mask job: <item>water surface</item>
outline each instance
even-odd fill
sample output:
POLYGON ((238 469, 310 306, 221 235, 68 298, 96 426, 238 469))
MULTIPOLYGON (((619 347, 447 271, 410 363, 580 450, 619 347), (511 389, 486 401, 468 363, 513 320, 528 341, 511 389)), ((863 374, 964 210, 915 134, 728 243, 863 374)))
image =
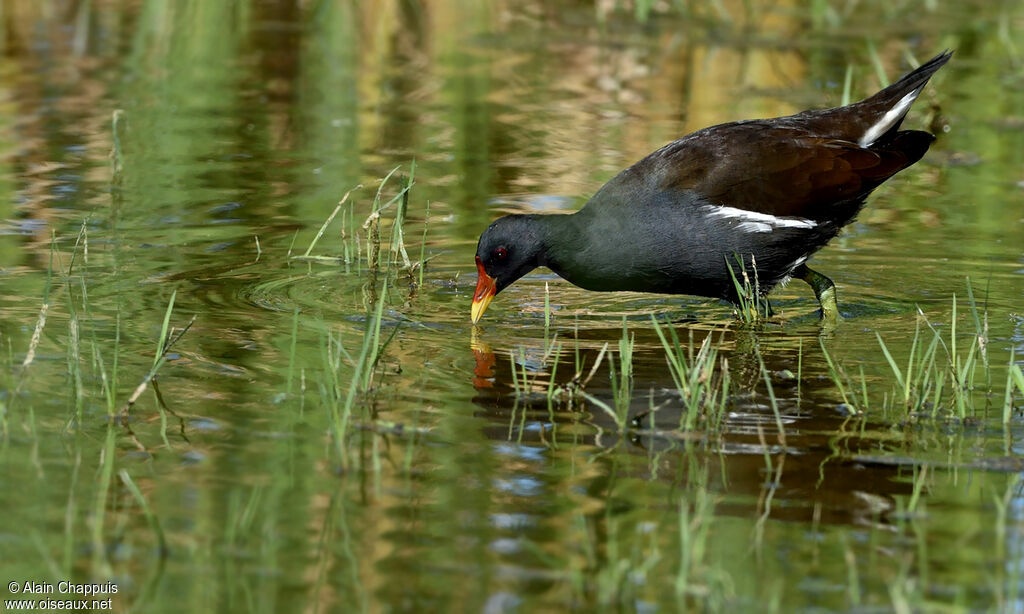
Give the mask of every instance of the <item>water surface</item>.
MULTIPOLYGON (((1024 355, 1024 91, 1020 3, 836 2, 665 3, 649 14, 584 2, 54 2, 6 2, 0 62, 0 430, 4 522, 0 532, 0 578, 11 580, 117 582, 116 611, 643 611, 1022 610, 1022 394, 1011 391, 1011 420, 1003 424, 1007 365, 1024 355), (832 331, 819 327, 812 291, 797 281, 771 295, 778 317, 756 329, 738 325, 728 304, 690 297, 587 293, 541 270, 500 294, 477 331, 469 325, 475 239, 491 220, 507 211, 570 212, 622 168, 676 137, 714 123, 840 104, 848 73, 851 96, 861 98, 946 47, 957 53, 928 86, 905 125, 940 135, 925 159, 878 190, 859 219, 812 261, 837 282, 844 321, 832 331), (942 403, 907 412, 878 335, 902 366, 931 325, 943 338, 945 356, 965 357, 982 336, 968 409, 954 407, 949 377, 942 403), (730 387, 724 414, 690 424, 650 314, 696 351, 707 337, 728 364, 730 387), (400 167, 380 191, 384 203, 397 194, 416 161, 404 230, 410 260, 430 259, 423 274, 369 264, 365 222, 383 178, 400 167), (112 418, 151 370, 171 294, 173 327, 191 325, 122 423, 112 418), (599 404, 616 404, 608 356, 620 374, 624 322, 635 344, 625 430, 599 404), (368 324, 380 302, 383 352, 341 421, 368 324), (606 343, 609 350, 581 398, 547 402, 548 385, 567 386, 580 364, 584 379, 606 343), (351 195, 310 253, 329 259, 298 259, 348 190, 351 195)), ((397 203, 383 213, 384 262, 397 203)))

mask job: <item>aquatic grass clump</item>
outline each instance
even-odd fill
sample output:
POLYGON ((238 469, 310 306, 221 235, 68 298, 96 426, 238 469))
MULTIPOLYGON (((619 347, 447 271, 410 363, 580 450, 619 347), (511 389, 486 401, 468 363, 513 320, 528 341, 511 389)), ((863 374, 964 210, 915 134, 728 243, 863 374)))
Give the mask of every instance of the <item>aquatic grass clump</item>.
MULTIPOLYGON (((343 469, 349 466, 347 443, 353 429, 356 409, 372 398, 377 368, 384 351, 399 330, 396 325, 386 339, 382 338, 383 313, 389 289, 396 285, 397 271, 404 270, 408 273, 413 287, 422 286, 425 264, 429 257, 425 257, 429 216, 429 203, 426 210, 419 261, 414 262, 410 259, 405 243, 405 225, 416 168, 415 160, 397 193, 385 200, 384 191, 390 180, 402 167, 397 165, 379 182, 367 217, 360 226, 355 223, 355 205, 351 196, 361 185, 347 191, 322 224, 301 255, 289 255, 290 260, 304 260, 311 263, 343 264, 346 273, 367 271, 372 275, 363 288, 366 296, 365 325, 358 351, 347 350, 341 336, 328 330, 321 337, 324 377, 320 384, 321 398, 327 410, 334 450, 343 469), (341 256, 315 255, 314 250, 339 214, 341 218, 341 256), (381 228, 385 212, 397 204, 386 242, 381 228)), ((293 317, 287 385, 287 395, 293 391, 296 369, 296 352, 300 318, 297 310, 293 317)), ((364 424, 373 431, 372 416, 366 415, 364 424)), ((305 374, 303 370, 303 391, 305 387, 305 374)))
MULTIPOLYGON (((608 342, 603 344, 589 369, 580 355, 577 333, 575 351, 575 372, 566 382, 558 383, 559 366, 562 361, 563 344, 559 342, 557 333, 545 340, 544 351, 538 362, 542 366, 532 377, 527 367, 527 359, 523 348, 509 352, 511 379, 516 403, 534 401, 539 393, 546 400, 549 412, 553 411, 555 405, 563 403, 570 411, 585 401, 600 410, 611 418, 620 433, 629 429, 629 410, 634 396, 633 373, 633 356, 635 345, 635 333, 629 330, 624 317, 616 353, 608 342), (610 403, 586 391, 587 386, 604 363, 608 364, 609 384, 612 399, 610 403)), ((550 301, 545 304, 545 328, 550 327, 550 301)))
MULTIPOLYGON (((302 255, 291 257, 297 259, 316 260, 336 262, 337 258, 312 255, 313 250, 324 235, 330 225, 346 203, 353 191, 360 189, 362 185, 360 184, 346 192, 331 213, 322 224, 302 255)), ((343 241, 344 254, 342 261, 347 265, 351 263, 354 257, 358 261, 358 241, 345 241, 347 237, 345 216, 343 214, 341 234, 343 241)), ((350 203, 348 214, 350 219, 353 214, 353 209, 350 203)))
MULTIPOLYGON (((617 431, 624 432, 631 429, 630 410, 636 398, 634 367, 636 343, 635 335, 623 318, 620 338, 615 347, 605 342, 590 365, 581 357, 577 342, 574 374, 566 381, 558 383, 558 375, 563 345, 557 342, 557 333, 545 345, 545 351, 539 362, 543 367, 531 375, 523 348, 509 353, 512 386, 516 402, 528 402, 539 393, 544 394, 550 412, 556 403, 564 403, 570 412, 582 399, 612 419, 617 431), (611 400, 603 399, 587 391, 587 386, 606 363, 611 400)), ((696 350, 692 334, 688 344, 682 343, 675 329, 668 323, 662 324, 652 315, 652 322, 666 356, 665 360, 679 396, 686 408, 679 425, 683 430, 693 430, 702 424, 711 429, 721 428, 729 401, 731 382, 728 359, 719 355, 721 336, 717 345, 709 334, 696 350)), ((655 407, 652 397, 650 410, 642 414, 652 416, 659 408, 655 407)))
MULTIPOLYGON (((613 399, 613 405, 608 404, 595 396, 585 392, 581 392, 585 398, 611 417, 620 433, 626 431, 629 425, 629 411, 633 393, 633 353, 635 345, 635 335, 629 332, 624 317, 622 335, 618 343, 619 355, 619 368, 616 372, 614 355, 610 353, 606 355, 609 365, 609 381, 613 399)), ((608 345, 605 344, 595 363, 592 373, 601 362, 601 358, 605 355, 608 345)))
POLYGON ((319 228, 317 233, 301 255, 289 255, 289 259, 330 264, 344 264, 346 273, 350 273, 354 264, 357 273, 362 273, 364 263, 367 270, 374 273, 390 273, 404 270, 411 276, 418 271, 418 282, 422 285, 424 269, 427 261, 432 258, 425 255, 429 222, 429 202, 426 206, 419 261, 410 259, 405 243, 406 221, 412 187, 415 183, 416 162, 412 160, 409 175, 403 178, 401 187, 398 192, 385 201, 383 197, 384 191, 390 180, 402 167, 397 165, 381 180, 374 195, 369 213, 361 225, 356 224, 354 200, 350 198, 353 192, 362 188, 361 184, 347 191, 319 228), (341 256, 315 255, 313 251, 337 217, 341 213, 341 256), (390 234, 386 242, 381 227, 385 212, 397 204, 394 217, 391 221, 390 234), (388 256, 381 258, 386 249, 388 256))
POLYGON ((708 334, 702 342, 697 352, 693 351, 693 338, 684 349, 673 326, 666 322, 664 328, 658 321, 652 314, 651 320, 662 346, 676 390, 686 409, 682 416, 680 428, 692 431, 702 419, 712 428, 717 428, 721 425, 729 399, 730 377, 727 357, 719 359, 719 349, 723 336, 717 345, 712 342, 713 334, 708 334))
MULTIPOLYGON (((876 336, 892 372, 903 407, 911 414, 930 413, 932 418, 937 417, 945 402, 946 410, 962 421, 975 411, 973 394, 976 389, 976 375, 979 364, 978 349, 987 346, 987 333, 981 326, 973 296, 968 280, 969 295, 978 330, 964 357, 958 350, 958 305, 956 295, 952 299, 952 310, 950 320, 948 344, 922 311, 918 309, 918 318, 915 324, 915 332, 905 370, 900 368, 881 336, 876 331, 876 336), (922 332, 922 322, 931 334, 926 345, 921 339, 922 332)), ((982 349, 984 369, 988 371, 987 356, 982 349)))
MULTIPOLYGON (((1006 376, 1005 388, 1001 395, 993 389, 992 371, 988 351, 988 313, 978 307, 969 279, 967 293, 971 319, 975 329, 967 338, 971 340, 964 348, 964 336, 959 325, 962 312, 957 296, 952 297, 948 333, 944 333, 919 308, 909 348, 904 358, 899 358, 879 332, 875 336, 893 381, 892 388, 883 397, 881 407, 887 411, 896 411, 908 418, 952 419, 961 422, 966 420, 984 417, 993 396, 1002 397, 1002 423, 1008 423, 1012 418, 1015 389, 1024 392, 1024 376, 1011 351, 1006 376)), ((832 356, 823 339, 819 341, 830 377, 849 413, 860 414, 870 409, 871 401, 863 366, 859 366, 859 375, 856 379, 848 374, 841 362, 832 356)))
POLYGON ((827 348, 824 338, 819 337, 819 344, 828 369, 829 376, 835 388, 839 392, 842 399, 844 413, 853 416, 862 415, 869 407, 866 382, 862 365, 860 369, 861 385, 862 396, 858 399, 856 395, 854 383, 843 367, 841 363, 833 358, 827 348))
POLYGON ((937 408, 946 375, 945 369, 936 368, 936 359, 940 338, 936 335, 932 336, 926 346, 921 341, 921 317, 915 321, 915 329, 905 369, 901 369, 880 334, 876 332, 876 337, 895 379, 896 393, 893 400, 899 400, 906 411, 911 414, 921 412, 929 403, 929 398, 935 395, 930 402, 933 408, 937 408))
POLYGON ((752 274, 748 274, 747 267, 741 255, 733 253, 736 269, 727 257, 726 263, 735 291, 738 303, 734 310, 735 315, 740 322, 746 325, 755 325, 760 323, 771 316, 771 310, 768 300, 762 294, 757 273, 756 262, 751 255, 751 264, 752 274))
POLYGON ((381 203, 383 190, 388 181, 401 167, 396 167, 389 172, 381 182, 373 200, 372 211, 361 227, 366 235, 368 267, 375 272, 381 268, 380 255, 382 251, 381 226, 382 213, 397 203, 395 216, 392 222, 388 257, 384 265, 385 271, 401 268, 410 271, 414 270, 404 243, 404 227, 410 191, 414 183, 415 161, 411 165, 410 174, 405 180, 401 189, 385 203, 381 203))
MULTIPOLYGON (((988 354, 988 316, 975 302, 973 290, 969 288, 970 316, 976 328, 966 348, 961 327, 950 325, 947 334, 920 313, 907 357, 898 361, 880 334, 875 336, 895 380, 893 394, 885 394, 881 402, 875 397, 879 387, 870 382, 863 363, 849 368, 829 349, 827 334, 818 337, 829 379, 843 401, 839 407, 846 417, 865 416, 874 406, 890 412, 895 404, 902 404, 902 415, 937 418, 945 416, 961 421, 978 417, 986 406, 977 404, 984 394, 987 400, 993 396, 988 354)), ((550 412, 555 403, 566 402, 571 410, 574 400, 582 399, 611 418, 620 432, 630 429, 629 408, 637 399, 632 377, 635 339, 624 320, 617 350, 609 342, 602 346, 589 370, 582 368, 577 348, 575 374, 567 382, 557 382, 562 350, 557 333, 546 338, 541 370, 529 371, 523 350, 511 353, 512 383, 518 403, 540 393, 546 397, 550 412), (586 385, 606 361, 611 400, 586 392, 586 385)), ((685 409, 677 427, 685 431, 703 429, 713 432, 723 427, 734 383, 730 373, 728 359, 720 354, 726 331, 717 337, 712 333, 696 344, 692 328, 688 343, 681 339, 675 327, 651 315, 652 328, 657 335, 675 390, 685 409)), ((748 385, 765 390, 783 448, 786 438, 780 405, 770 371, 756 346, 750 355, 757 358, 756 377, 748 385)), ((1007 370, 1005 391, 999 390, 1004 424, 1009 422, 1014 411, 1015 391, 1024 392, 1024 372, 1011 358, 1007 370)), ((795 374, 798 399, 803 375, 802 342, 795 374)), ((957 323, 964 314, 959 301, 954 297, 951 318, 957 323)), ((545 301, 545 333, 551 335, 550 298, 545 301)), ((652 398, 650 416, 657 410, 652 398)))
MULTIPOLYGON (((368 400, 373 389, 377 368, 386 348, 394 338, 399 329, 397 325, 393 327, 391 333, 385 340, 382 336, 383 312, 387 297, 388 283, 386 277, 380 291, 367 306, 364 329, 358 354, 353 354, 346 350, 340 337, 328 331, 322 339, 322 348, 324 359, 324 378, 320 385, 321 397, 327 410, 331 436, 335 451, 342 468, 347 470, 349 462, 347 446, 359 397, 368 400)), ((372 418, 368 413, 364 418, 368 421, 372 418)))
POLYGON ((197 316, 193 315, 189 322, 177 332, 169 325, 174 306, 177 291, 175 290, 172 294, 165 312, 157 348, 152 366, 143 378, 119 412, 119 417, 122 424, 126 426, 130 410, 156 377, 157 373, 166 362, 171 349, 180 341, 196 321, 197 316))

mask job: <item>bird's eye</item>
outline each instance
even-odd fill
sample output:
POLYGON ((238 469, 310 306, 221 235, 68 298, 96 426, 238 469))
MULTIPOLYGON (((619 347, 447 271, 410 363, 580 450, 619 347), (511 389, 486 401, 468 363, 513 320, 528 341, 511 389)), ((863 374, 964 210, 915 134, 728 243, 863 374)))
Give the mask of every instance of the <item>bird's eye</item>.
POLYGON ((504 247, 499 247, 494 249, 492 253, 495 259, 500 260, 504 260, 507 256, 507 249, 504 247))

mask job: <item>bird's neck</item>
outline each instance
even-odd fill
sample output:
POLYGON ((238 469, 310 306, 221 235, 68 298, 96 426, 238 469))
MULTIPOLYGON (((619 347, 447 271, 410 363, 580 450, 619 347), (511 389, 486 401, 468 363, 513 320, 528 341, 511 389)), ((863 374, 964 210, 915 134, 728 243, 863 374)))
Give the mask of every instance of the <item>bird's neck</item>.
POLYGON ((535 218, 541 229, 541 247, 538 257, 538 265, 547 267, 560 276, 570 281, 574 281, 577 256, 584 247, 586 239, 585 227, 582 223, 585 216, 582 210, 572 214, 555 214, 539 216, 535 218))

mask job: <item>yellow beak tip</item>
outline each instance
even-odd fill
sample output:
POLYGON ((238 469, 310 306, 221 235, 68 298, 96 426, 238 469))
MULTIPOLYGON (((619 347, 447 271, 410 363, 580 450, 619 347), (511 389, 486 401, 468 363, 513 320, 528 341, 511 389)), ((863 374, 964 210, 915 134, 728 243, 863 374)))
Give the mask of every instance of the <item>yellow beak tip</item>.
POLYGON ((488 296, 485 296, 480 299, 473 302, 471 308, 471 321, 475 326, 481 320, 490 303, 493 298, 493 294, 488 296))

